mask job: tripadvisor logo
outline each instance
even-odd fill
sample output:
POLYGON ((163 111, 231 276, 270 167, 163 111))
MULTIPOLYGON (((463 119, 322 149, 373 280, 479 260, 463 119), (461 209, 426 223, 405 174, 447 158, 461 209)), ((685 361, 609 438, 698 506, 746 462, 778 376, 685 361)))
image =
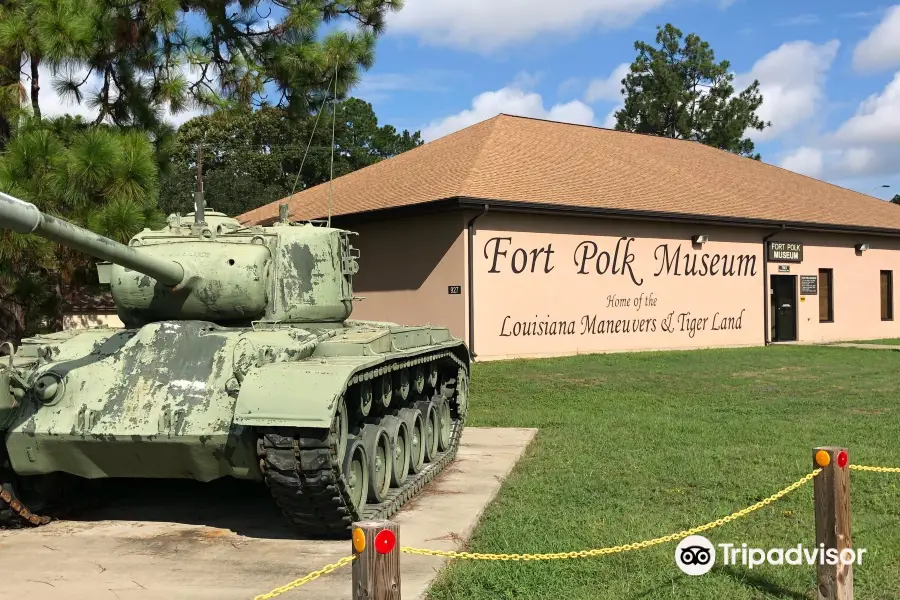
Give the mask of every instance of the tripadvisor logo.
MULTIPOLYGON (((865 548, 858 549, 846 548, 839 551, 834 548, 825 549, 824 543, 812 548, 805 548, 802 544, 789 548, 773 548, 768 550, 750 547, 745 543, 739 546, 729 543, 719 543, 718 547, 722 565, 742 565, 750 569, 764 564, 775 565, 861 565, 865 548)), ((702 575, 709 572, 715 564, 717 557, 716 547, 704 536, 695 535, 684 538, 677 546, 675 552, 675 563, 687 575, 702 575)))
POLYGON ((711 570, 715 562, 715 548, 711 542, 703 536, 695 535, 684 538, 676 547, 675 556, 676 563, 682 571, 689 575, 703 575, 711 570))

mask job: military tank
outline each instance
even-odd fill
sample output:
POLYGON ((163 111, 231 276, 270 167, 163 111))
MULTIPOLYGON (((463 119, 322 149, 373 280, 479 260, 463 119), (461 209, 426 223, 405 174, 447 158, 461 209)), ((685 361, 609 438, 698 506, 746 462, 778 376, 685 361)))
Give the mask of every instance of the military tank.
POLYGON ((99 282, 108 285, 124 328, 97 327, 44 334, 22 340, 17 349, 8 342, 0 374, 0 527, 41 526, 67 509, 75 484, 114 478, 192 479, 205 482, 227 477, 261 482, 301 537, 345 537, 353 520, 388 518, 438 474, 456 455, 467 412, 470 359, 466 345, 443 327, 351 320, 359 252, 350 244, 352 232, 315 223, 290 223, 285 210, 272 226, 247 226, 200 203, 192 214, 170 216, 164 229, 142 231, 124 245, 39 211, 34 205, 0 193, 0 227, 22 234, 34 234, 96 257, 99 282))

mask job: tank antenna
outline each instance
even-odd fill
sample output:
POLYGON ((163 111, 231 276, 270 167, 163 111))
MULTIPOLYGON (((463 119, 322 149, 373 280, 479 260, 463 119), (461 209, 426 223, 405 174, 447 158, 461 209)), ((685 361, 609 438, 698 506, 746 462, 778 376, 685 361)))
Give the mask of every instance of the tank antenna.
POLYGON ((196 190, 194 195, 195 211, 195 225, 198 229, 206 225, 205 218, 205 208, 203 184, 202 165, 202 144, 198 144, 196 161, 197 165, 196 178, 196 190))
POLYGON ((310 149, 318 124, 320 118, 327 102, 327 95, 331 88, 331 80, 329 80, 327 86, 326 94, 319 109, 316 114, 317 114, 312 133, 311 134, 299 168, 292 189, 290 198, 294 195, 306 159, 310 149))
POLYGON ((331 149, 331 159, 328 203, 328 215, 327 226, 331 228, 332 198, 333 179, 334 167, 334 155, 335 137, 336 115, 337 91, 338 65, 337 57, 335 60, 335 74, 334 78, 335 82, 333 104, 333 123, 331 149))

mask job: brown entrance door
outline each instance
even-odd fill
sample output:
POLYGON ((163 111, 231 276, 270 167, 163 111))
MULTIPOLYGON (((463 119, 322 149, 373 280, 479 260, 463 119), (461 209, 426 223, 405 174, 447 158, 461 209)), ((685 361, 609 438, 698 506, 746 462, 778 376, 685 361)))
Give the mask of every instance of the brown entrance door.
POLYGON ((797 299, 797 283, 795 275, 771 275, 771 311, 773 324, 772 331, 772 341, 776 342, 797 341, 797 313, 796 309, 797 299))

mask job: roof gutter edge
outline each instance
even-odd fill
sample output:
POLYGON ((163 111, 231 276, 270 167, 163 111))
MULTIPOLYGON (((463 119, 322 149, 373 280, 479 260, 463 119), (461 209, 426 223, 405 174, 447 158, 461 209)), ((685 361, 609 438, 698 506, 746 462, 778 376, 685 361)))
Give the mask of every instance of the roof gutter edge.
POLYGON ((900 229, 880 228, 846 225, 837 225, 809 222, 798 222, 777 220, 755 219, 684 213, 672 213, 657 211, 649 211, 578 206, 565 206, 528 202, 494 200, 469 197, 457 197, 460 207, 465 208, 483 208, 486 203, 495 211, 541 214, 588 216, 670 222, 675 221, 686 223, 713 224, 726 226, 770 228, 775 227, 784 229, 836 233, 851 233, 900 237, 900 229))
MULTIPOLYGON (((800 231, 873 235, 900 237, 900 228, 896 229, 859 226, 744 218, 697 214, 576 206, 565 206, 542 203, 501 200, 464 196, 453 196, 415 204, 389 207, 360 212, 335 215, 331 218, 353 222, 400 216, 411 216, 457 209, 470 209, 483 210, 487 204, 492 211, 569 216, 585 216, 652 221, 716 225, 738 227, 773 228, 784 228, 800 231)), ((263 219, 258 224, 266 224, 277 219, 277 215, 271 219, 263 219)), ((311 220, 325 219, 324 215, 311 220)))

